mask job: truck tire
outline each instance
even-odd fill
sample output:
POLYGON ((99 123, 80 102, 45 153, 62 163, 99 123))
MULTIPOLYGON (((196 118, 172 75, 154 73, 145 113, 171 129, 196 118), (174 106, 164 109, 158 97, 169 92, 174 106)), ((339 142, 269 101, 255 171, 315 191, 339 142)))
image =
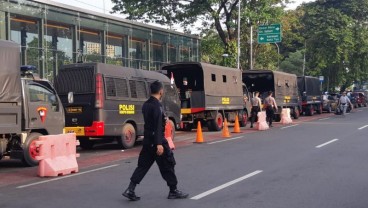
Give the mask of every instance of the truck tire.
POLYGON ((87 137, 78 137, 78 138, 80 145, 79 145, 82 149, 86 150, 90 150, 93 149, 95 142, 91 140, 87 137))
POLYGON ((306 110, 306 115, 309 116, 313 116, 314 114, 314 110, 312 105, 311 105, 307 107, 306 110))
POLYGON ((367 103, 364 103, 364 107, 367 107, 367 103))
POLYGON ((317 114, 322 114, 323 110, 323 106, 320 104, 321 105, 317 105, 317 111, 316 109, 317 114))
POLYGON ((23 146, 23 157, 22 162, 27 166, 31 166, 29 167, 36 166, 39 164, 39 161, 35 158, 38 154, 39 153, 39 149, 37 148, 35 143, 42 134, 35 132, 33 132, 28 135, 25 142, 23 146))
POLYGON ((191 132, 193 128, 193 124, 191 123, 185 123, 183 127, 183 131, 190 132, 191 132))
POLYGON ((275 114, 273 120, 276 122, 280 122, 281 120, 281 114, 275 114))
POLYGON ((209 131, 220 131, 222 129, 224 120, 223 115, 219 112, 218 112, 215 119, 209 120, 210 123, 209 123, 208 127, 209 131))
POLYGON ((295 107, 293 111, 293 117, 294 119, 298 119, 300 116, 300 112, 298 107, 295 107))
POLYGON ((134 147, 134 146, 136 139, 136 131, 133 125, 129 123, 125 123, 127 124, 124 124, 122 130, 122 135, 116 140, 118 140, 118 144, 120 148, 130 149, 130 148, 134 147))
POLYGON ((241 118, 238 118, 242 120, 239 120, 239 123, 240 127, 246 127, 246 126, 248 122, 248 117, 249 119, 248 114, 249 113, 245 110, 241 111, 240 114, 241 118))

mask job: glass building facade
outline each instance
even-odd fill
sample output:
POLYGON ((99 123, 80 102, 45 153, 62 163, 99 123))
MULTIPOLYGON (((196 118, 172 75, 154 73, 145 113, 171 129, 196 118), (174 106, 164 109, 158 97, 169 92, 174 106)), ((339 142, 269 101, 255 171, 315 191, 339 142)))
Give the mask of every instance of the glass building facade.
POLYGON ((123 19, 114 16, 102 14, 46 0, 0 0, 0 39, 13 40, 21 45, 20 55, 22 65, 36 65, 41 77, 53 80, 61 65, 79 62, 99 62, 147 70, 158 70, 163 64, 173 62, 200 61, 200 41, 198 37, 189 35, 123 19))

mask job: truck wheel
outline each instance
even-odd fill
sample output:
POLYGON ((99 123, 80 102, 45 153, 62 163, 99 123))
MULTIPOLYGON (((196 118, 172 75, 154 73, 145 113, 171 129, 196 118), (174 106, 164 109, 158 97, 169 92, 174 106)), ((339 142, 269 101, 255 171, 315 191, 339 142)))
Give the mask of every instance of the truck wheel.
POLYGON ((300 112, 298 108, 299 107, 295 107, 293 113, 293 117, 294 119, 298 119, 300 115, 300 112))
POLYGON ((308 106, 307 108, 306 115, 309 116, 313 116, 314 112, 313 106, 308 106))
POLYGON ((135 147, 134 146, 136 139, 136 133, 135 129, 133 125, 129 123, 125 123, 122 129, 122 134, 118 139, 118 144, 120 147, 121 148, 129 149, 133 147, 135 147))
POLYGON ((247 111, 243 110, 240 115, 241 116, 240 120, 241 119, 239 122, 240 127, 246 127, 246 126, 248 122, 248 115, 247 111))
POLYGON ((87 137, 78 137, 78 139, 80 143, 80 145, 79 145, 82 149, 87 150, 89 150, 93 149, 95 142, 91 140, 87 137))
POLYGON ((193 124, 189 123, 185 123, 183 129, 183 131, 189 132, 192 131, 193 127, 193 124))
POLYGON ((276 122, 280 122, 281 120, 281 114, 275 114, 274 117, 274 121, 276 122))
POLYGON ((364 107, 367 107, 367 103, 364 103, 364 107))
POLYGON ((40 163, 38 162, 40 161, 36 160, 36 156, 39 154, 39 150, 35 143, 42 134, 34 132, 32 133, 30 133, 27 137, 24 145, 23 146, 23 157, 22 162, 26 165, 32 167, 32 166, 36 166, 40 163))
POLYGON ((221 113, 218 112, 215 119, 209 121, 210 123, 210 125, 208 127, 210 131, 220 131, 222 129, 223 125, 224 119, 221 113))
POLYGON ((322 105, 318 105, 317 108, 317 112, 316 110, 317 114, 322 114, 323 110, 323 109, 322 105))
POLYGON ((171 130, 170 134, 173 141, 174 141, 175 135, 175 131, 176 133, 175 128, 175 123, 170 119, 168 122, 168 123, 171 127, 171 130))

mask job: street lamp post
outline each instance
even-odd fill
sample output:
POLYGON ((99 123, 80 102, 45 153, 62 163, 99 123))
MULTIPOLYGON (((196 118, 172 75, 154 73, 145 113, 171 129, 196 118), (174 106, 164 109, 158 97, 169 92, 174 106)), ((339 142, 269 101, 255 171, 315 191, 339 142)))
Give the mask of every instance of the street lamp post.
POLYGON ((278 58, 277 56, 278 62, 278 70, 280 70, 280 65, 279 61, 280 55, 280 49, 277 43, 274 44, 276 45, 278 52, 278 58))
POLYGON ((240 55, 241 51, 240 46, 240 29, 241 13, 241 0, 239 0, 238 9, 238 34, 237 47, 238 49, 237 54, 238 52, 237 57, 237 69, 240 70, 240 55))

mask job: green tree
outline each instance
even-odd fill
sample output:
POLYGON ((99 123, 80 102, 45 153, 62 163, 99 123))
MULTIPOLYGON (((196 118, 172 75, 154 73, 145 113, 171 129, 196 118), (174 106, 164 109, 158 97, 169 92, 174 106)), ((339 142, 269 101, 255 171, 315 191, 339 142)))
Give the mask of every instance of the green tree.
MULTIPOLYGON (((147 22, 154 22, 169 25, 175 23, 182 24, 190 33, 189 27, 199 20, 203 23, 201 30, 204 29, 202 33, 205 44, 212 42, 215 43, 214 47, 218 47, 218 42, 213 42, 214 38, 214 30, 222 44, 223 50, 222 54, 229 54, 230 58, 228 58, 229 64, 234 67, 235 63, 237 49, 236 45, 238 32, 237 27, 238 10, 237 7, 240 0, 168 0, 164 1, 150 0, 112 0, 115 5, 112 12, 118 12, 128 15, 128 19, 139 20, 143 20, 147 22)), ((278 21, 283 12, 284 5, 290 0, 242 0, 241 15, 241 31, 242 35, 241 39, 243 51, 241 60, 244 69, 248 65, 249 49, 249 45, 245 44, 249 39, 249 30, 250 26, 256 26, 262 24, 272 23, 278 21)), ((256 54, 258 48, 263 53, 269 50, 262 50, 270 47, 261 46, 255 48, 254 53, 256 54)), ((209 58, 209 54, 204 51, 205 58, 209 58)), ((216 60, 211 60, 208 62, 216 62, 216 60)))
POLYGON ((290 73, 292 73, 298 75, 303 75, 304 54, 304 51, 300 50, 297 51, 288 55, 290 56, 286 58, 280 65, 280 69, 285 72, 290 73))

